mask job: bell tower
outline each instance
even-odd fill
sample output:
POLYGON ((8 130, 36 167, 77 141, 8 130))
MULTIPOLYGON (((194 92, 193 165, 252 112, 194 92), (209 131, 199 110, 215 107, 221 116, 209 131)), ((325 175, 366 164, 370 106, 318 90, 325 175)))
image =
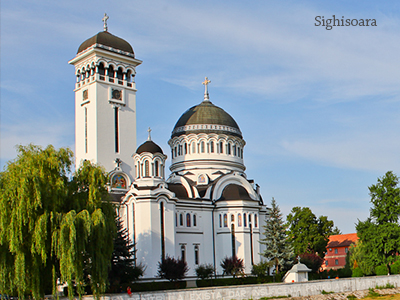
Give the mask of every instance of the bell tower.
POLYGON ((76 81, 75 88, 75 143, 76 169, 80 166, 81 162, 86 159, 104 166, 107 172, 111 172, 111 176, 117 176, 115 180, 117 186, 113 187, 113 178, 111 178, 111 188, 126 190, 134 178, 134 172, 132 156, 136 149, 136 86, 135 81, 136 67, 143 62, 136 59, 132 46, 126 41, 108 32, 107 21, 109 17, 105 14, 103 20, 105 29, 83 42, 78 49, 76 57, 69 61, 75 68, 76 81))

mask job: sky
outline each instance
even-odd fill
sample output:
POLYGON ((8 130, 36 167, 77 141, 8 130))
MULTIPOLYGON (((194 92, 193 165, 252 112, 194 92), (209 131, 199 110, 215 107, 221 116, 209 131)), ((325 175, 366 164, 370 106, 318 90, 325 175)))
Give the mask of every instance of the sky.
POLYGON ((400 1, 286 1, 241 1, 237 0, 223 1, 146 0, 86 1, 15 0, 1 2, 1 59, 0 168, 16 157, 15 145, 33 143, 37 145, 74 148, 74 67, 68 64, 83 41, 103 30, 102 18, 105 12, 109 15, 108 26, 109 32, 128 41, 133 47, 137 58, 144 62, 137 68, 137 145, 147 140, 147 127, 152 127, 152 138, 169 155, 168 141, 175 123, 185 111, 203 100, 205 75, 212 81, 209 86, 210 100, 230 114, 237 122, 245 138, 244 158, 247 176, 260 185, 264 204, 269 205, 274 196, 285 217, 294 206, 309 207, 318 216, 327 215, 343 233, 353 233, 358 220, 364 221, 369 215, 370 204, 369 187, 389 170, 400 176, 400 1), (338 19, 376 19, 376 26, 336 26, 330 30, 316 22, 316 17, 328 19, 334 16, 338 19))

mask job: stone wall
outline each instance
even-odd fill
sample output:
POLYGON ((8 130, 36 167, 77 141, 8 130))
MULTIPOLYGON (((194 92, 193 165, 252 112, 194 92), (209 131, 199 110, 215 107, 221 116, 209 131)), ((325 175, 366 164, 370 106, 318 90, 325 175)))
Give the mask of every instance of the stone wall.
MULTIPOLYGON (((400 275, 393 275, 389 276, 381 276, 354 278, 336 279, 331 279, 305 282, 295 283, 284 283, 249 285, 191 289, 153 292, 133 293, 130 298, 126 293, 120 294, 107 295, 102 298, 105 300, 212 300, 251 299, 255 300, 263 297, 286 296, 290 296, 294 297, 301 296, 307 296, 321 294, 322 290, 329 292, 344 292, 364 290, 378 286, 384 286, 388 283, 396 287, 400 287, 400 275)), ((84 297, 87 299, 93 297, 84 297)))

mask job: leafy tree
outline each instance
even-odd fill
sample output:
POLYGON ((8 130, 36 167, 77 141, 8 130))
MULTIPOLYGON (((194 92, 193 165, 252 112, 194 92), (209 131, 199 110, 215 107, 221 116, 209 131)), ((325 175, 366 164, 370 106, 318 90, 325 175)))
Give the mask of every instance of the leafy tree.
POLYGON ((136 280, 143 275, 144 271, 144 267, 140 265, 135 266, 134 261, 135 249, 135 245, 131 243, 129 238, 127 229, 123 227, 121 219, 118 216, 115 220, 117 231, 117 233, 114 239, 114 250, 112 255, 111 264, 111 268, 109 272, 109 281, 111 285, 118 288, 122 284, 126 284, 136 280))
POLYGON ((225 257, 220 264, 223 270, 223 273, 227 275, 232 275, 234 278, 244 273, 244 263, 243 259, 238 258, 235 256, 231 256, 233 257, 225 257))
POLYGON ((358 240, 357 239, 356 243, 351 245, 349 249, 350 257, 350 266, 353 271, 353 275, 355 272, 357 276, 353 276, 356 277, 360 277, 359 274, 360 273, 367 275, 369 275, 373 274, 374 270, 374 266, 370 264, 369 263, 366 259, 365 256, 365 247, 362 241, 358 240))
POLYGON ((400 251, 400 227, 399 223, 400 209, 400 195, 399 178, 389 170, 382 178, 378 178, 378 183, 369 187, 372 206, 370 210, 370 217, 364 222, 358 221, 356 227, 357 233, 364 247, 362 247, 365 263, 373 267, 377 267, 381 265, 386 265, 387 273, 390 273, 390 265, 397 260, 397 255, 400 251))
POLYGON ((168 256, 160 262, 158 262, 158 275, 162 278, 166 279, 170 281, 175 281, 183 279, 186 275, 189 269, 187 265, 186 261, 185 261, 181 259, 177 259, 168 256))
POLYGON ((202 280, 209 278, 211 278, 214 273, 214 268, 212 264, 202 264, 195 268, 196 276, 202 280))
POLYGON ((293 260, 293 248, 290 244, 290 242, 286 233, 286 229, 279 207, 276 203, 275 199, 272 197, 270 215, 263 227, 264 229, 264 238, 259 242, 266 245, 266 248, 262 254, 266 259, 272 262, 275 267, 276 273, 281 272, 280 267, 290 264, 293 260))
POLYGON ((325 216, 320 216, 318 219, 309 207, 293 207, 291 212, 287 217, 288 234, 293 245, 295 254, 298 255, 305 253, 315 253, 323 258, 325 254, 330 235, 341 234, 337 227, 334 228, 334 223, 325 216))
POLYGON ((114 210, 107 200, 108 194, 106 189, 107 177, 102 169, 86 161, 73 177, 70 176, 73 154, 69 149, 62 148, 57 151, 52 145, 44 149, 38 146, 30 145, 26 146, 18 146, 18 156, 14 161, 8 162, 0 177, 0 289, 4 294, 17 295, 23 299, 28 295, 36 299, 43 298, 45 292, 49 292, 46 285, 52 286, 54 295, 56 291, 56 282, 58 277, 69 285, 69 297, 73 297, 74 282, 80 297, 87 281, 97 297, 105 290, 112 249, 112 239, 115 232, 115 225, 113 220, 114 210))
POLYGON ((273 266, 273 261, 261 261, 261 262, 252 266, 251 274, 256 276, 259 277, 264 277, 269 275, 270 268, 273 266))
POLYGON ((317 273, 320 269, 321 266, 323 262, 323 259, 318 255, 314 253, 304 253, 298 256, 300 256, 300 262, 304 264, 309 268, 311 269, 313 273, 317 273))

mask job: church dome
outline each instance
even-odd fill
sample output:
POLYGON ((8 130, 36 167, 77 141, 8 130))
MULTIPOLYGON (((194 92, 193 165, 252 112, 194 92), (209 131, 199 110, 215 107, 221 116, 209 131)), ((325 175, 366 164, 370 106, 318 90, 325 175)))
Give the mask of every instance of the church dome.
POLYGON ((134 52, 132 46, 126 41, 112 34, 107 31, 102 31, 97 34, 83 42, 79 47, 77 52, 78 54, 83 51, 94 45, 100 48, 107 50, 112 50, 108 48, 110 48, 114 51, 120 51, 124 52, 130 56, 134 56, 134 52))
POLYGON ((235 120, 226 112, 221 108, 206 100, 201 103, 187 110, 178 120, 172 132, 171 138, 185 134, 194 133, 223 133, 236 136, 242 138, 242 134, 235 120))
POLYGON ((146 152, 153 153, 151 154, 159 153, 163 154, 163 152, 161 148, 155 143, 151 140, 148 140, 145 142, 137 148, 136 153, 139 154, 146 152))

